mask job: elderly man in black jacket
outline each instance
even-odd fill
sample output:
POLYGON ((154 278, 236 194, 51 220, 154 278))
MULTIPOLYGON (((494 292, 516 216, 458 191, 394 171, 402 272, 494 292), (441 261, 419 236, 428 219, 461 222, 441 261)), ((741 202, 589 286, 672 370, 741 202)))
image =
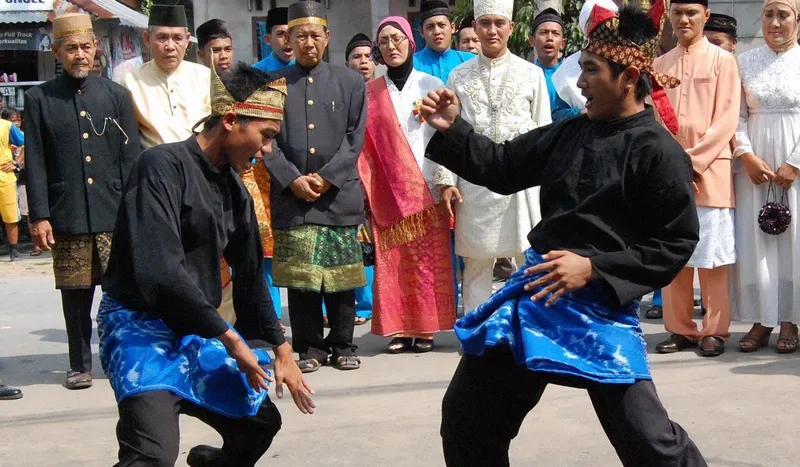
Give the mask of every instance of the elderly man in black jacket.
POLYGON ((26 141, 26 168, 29 182, 27 192, 34 240, 37 246, 45 250, 53 249, 55 284, 61 291, 68 338, 70 367, 65 384, 68 389, 83 389, 92 386, 92 360, 90 344, 92 329, 91 308, 95 286, 99 284, 108 260, 113 229, 124 183, 141 150, 130 94, 126 89, 108 80, 91 75, 93 60, 97 48, 90 17, 83 14, 68 14, 53 20, 53 51, 65 70, 61 76, 26 92, 25 119, 27 124, 26 141))
POLYGON ((316 371, 332 355, 332 366, 343 370, 357 369, 360 365, 353 342, 355 307, 355 289, 366 284, 361 249, 357 238, 358 226, 364 222, 362 189, 357 170, 357 161, 363 145, 366 119, 365 79, 346 67, 330 65, 322 61, 329 38, 324 8, 317 2, 301 1, 290 5, 288 12, 289 35, 297 63, 276 72, 287 79, 288 94, 283 126, 270 155, 264 159, 272 177, 271 192, 272 219, 275 242, 273 262, 274 285, 287 288, 294 349, 300 353, 299 367, 305 372, 316 371), (324 298, 331 330, 323 340, 322 302, 324 298))

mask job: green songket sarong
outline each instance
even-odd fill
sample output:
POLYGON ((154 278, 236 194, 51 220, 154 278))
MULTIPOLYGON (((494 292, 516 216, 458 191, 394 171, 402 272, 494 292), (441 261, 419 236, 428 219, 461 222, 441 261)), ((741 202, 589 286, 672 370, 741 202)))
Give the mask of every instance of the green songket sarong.
POLYGON ((273 286, 329 293, 341 292, 355 289, 366 285, 361 246, 358 240, 358 226, 338 226, 303 225, 284 229, 274 229, 273 286))

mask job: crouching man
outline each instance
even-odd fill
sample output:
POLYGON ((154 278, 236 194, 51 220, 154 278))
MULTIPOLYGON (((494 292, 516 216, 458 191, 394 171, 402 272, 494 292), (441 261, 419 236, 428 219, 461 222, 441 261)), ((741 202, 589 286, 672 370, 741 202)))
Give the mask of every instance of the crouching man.
POLYGON ((286 93, 285 80, 273 81, 271 77, 242 63, 222 79, 211 71, 211 116, 206 118, 204 130, 182 142, 160 145, 145 151, 133 169, 117 217, 108 269, 103 281, 104 296, 98 315, 101 362, 115 392, 120 417, 117 427, 120 466, 148 465, 173 466, 179 453, 179 413, 196 417, 219 432, 223 439, 222 449, 200 446, 191 449, 187 461, 190 466, 253 466, 266 451, 281 426, 281 415, 266 394, 270 383, 275 382, 278 397, 282 397, 285 383, 302 413, 313 413, 312 389, 307 385, 293 359, 291 346, 284 339, 264 280, 261 242, 252 200, 237 174, 249 169, 254 154, 268 153, 281 124, 286 93), (231 329, 216 311, 221 301, 220 257, 232 267, 236 329, 231 329), (251 350, 244 339, 266 341, 275 349, 274 379, 261 367, 271 359, 263 349, 251 350))

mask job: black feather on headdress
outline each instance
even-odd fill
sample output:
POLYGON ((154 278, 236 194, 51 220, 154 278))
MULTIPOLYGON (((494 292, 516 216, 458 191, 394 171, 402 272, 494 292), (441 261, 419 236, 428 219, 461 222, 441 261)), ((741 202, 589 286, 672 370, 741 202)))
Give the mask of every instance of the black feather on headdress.
POLYGON ((658 31, 647 12, 638 7, 630 5, 625 5, 620 8, 618 13, 619 19, 619 26, 618 31, 621 36, 639 45, 641 45, 658 35, 658 31))

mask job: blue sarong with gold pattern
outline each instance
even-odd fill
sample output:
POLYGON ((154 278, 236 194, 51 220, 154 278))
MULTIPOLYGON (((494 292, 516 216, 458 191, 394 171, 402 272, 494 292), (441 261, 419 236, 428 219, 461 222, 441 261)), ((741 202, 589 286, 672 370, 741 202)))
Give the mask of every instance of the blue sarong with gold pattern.
MULTIPOLYGON (((178 338, 156 314, 129 310, 104 293, 97 316, 101 363, 113 389, 118 403, 128 397, 145 391, 167 390, 213 412, 232 418, 238 418, 255 415, 268 395, 267 391, 256 392, 249 385, 244 374, 239 371, 236 361, 229 356, 222 342, 215 338, 203 338, 193 334, 178 338)), ((264 349, 254 349, 260 365, 266 365, 272 361, 264 349)))
POLYGON ((602 383, 632 384, 638 380, 651 380, 647 354, 647 349, 637 314, 638 301, 621 306, 609 306, 607 297, 598 285, 589 284, 585 287, 565 294, 549 307, 545 307, 545 300, 534 302, 529 298, 539 291, 525 291, 524 286, 542 275, 525 276, 523 270, 545 261, 538 253, 529 249, 526 253, 526 265, 509 280, 506 285, 482 305, 455 323, 455 332, 462 343, 465 354, 482 355, 487 346, 509 345, 518 365, 524 365, 531 370, 570 375, 602 383))

